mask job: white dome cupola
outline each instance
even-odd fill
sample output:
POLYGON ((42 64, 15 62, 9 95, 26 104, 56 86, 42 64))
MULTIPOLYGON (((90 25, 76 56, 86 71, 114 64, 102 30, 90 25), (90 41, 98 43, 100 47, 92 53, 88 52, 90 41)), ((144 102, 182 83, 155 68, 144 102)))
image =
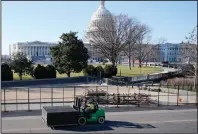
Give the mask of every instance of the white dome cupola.
POLYGON ((105 1, 100 1, 100 4, 98 8, 93 14, 91 18, 91 22, 90 20, 88 31, 92 30, 96 30, 95 29, 99 24, 102 25, 106 23, 104 22, 110 22, 112 19, 113 18, 111 13, 105 8, 105 1))
POLYGON ((100 19, 111 18, 112 16, 110 12, 105 8, 105 2, 104 1, 100 1, 100 3, 99 7, 93 14, 91 18, 91 21, 94 20, 100 19))

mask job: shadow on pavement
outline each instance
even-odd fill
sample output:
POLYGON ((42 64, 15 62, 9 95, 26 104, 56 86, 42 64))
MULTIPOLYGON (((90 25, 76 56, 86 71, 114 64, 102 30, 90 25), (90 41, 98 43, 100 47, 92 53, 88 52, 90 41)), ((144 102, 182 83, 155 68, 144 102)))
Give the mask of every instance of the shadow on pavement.
POLYGON ((108 121, 107 119, 103 125, 95 124, 88 124, 84 126, 78 126, 62 127, 64 126, 60 127, 56 127, 52 128, 55 130, 70 131, 84 132, 95 131, 109 131, 114 130, 113 127, 116 128, 122 127, 123 128, 135 128, 139 129, 150 128, 155 128, 155 127, 149 124, 144 124, 134 123, 122 121, 108 121))

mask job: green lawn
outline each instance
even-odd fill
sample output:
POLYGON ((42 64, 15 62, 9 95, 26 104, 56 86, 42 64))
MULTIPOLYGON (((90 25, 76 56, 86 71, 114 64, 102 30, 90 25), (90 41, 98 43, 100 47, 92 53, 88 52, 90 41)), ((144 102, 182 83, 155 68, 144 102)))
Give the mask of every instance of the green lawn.
MULTIPOLYGON (((128 66, 124 66, 118 65, 118 71, 117 76, 120 76, 120 72, 121 72, 121 76, 135 76, 140 75, 149 74, 162 71, 159 67, 147 67, 143 66, 142 68, 137 67, 139 66, 132 67, 132 70, 130 70, 129 71, 128 66)), ((83 76, 83 72, 79 72, 81 73, 71 73, 71 77, 79 76, 83 76)), ((66 74, 59 74, 57 71, 57 78, 63 78, 67 77, 66 74)), ((23 78, 23 80, 28 80, 33 79, 32 77, 28 75, 24 75, 23 78)), ((14 73, 14 80, 19 80, 19 78, 18 74, 14 73)), ((103 64, 102 67, 104 67, 103 64)), ((98 65, 93 65, 96 66, 98 65)))

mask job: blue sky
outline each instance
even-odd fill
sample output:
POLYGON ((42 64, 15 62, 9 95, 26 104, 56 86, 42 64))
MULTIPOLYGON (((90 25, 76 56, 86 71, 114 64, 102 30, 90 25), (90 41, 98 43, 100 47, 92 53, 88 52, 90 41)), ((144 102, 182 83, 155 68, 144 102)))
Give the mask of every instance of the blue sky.
MULTIPOLYGON (((79 33, 79 38, 83 38, 84 32, 88 26, 88 23, 93 13, 97 9, 99 5, 99 1, 62 1, 54 2, 56 1, 28 2, 21 1, 23 2, 16 1, 8 2, 3 1, 2 4, 2 54, 9 54, 9 45, 18 42, 33 41, 37 40, 41 41, 54 42, 58 42, 60 35, 64 32, 75 31, 79 33)), ((106 1, 105 4, 106 8, 112 13, 118 14, 125 13, 132 17, 133 17, 146 24, 151 28, 152 43, 157 43, 160 38, 165 38, 168 42, 175 43, 180 42, 185 39, 185 37, 197 24, 197 2, 195 1, 184 2, 180 1, 176 2, 166 1, 162 2, 130 1, 106 1)))

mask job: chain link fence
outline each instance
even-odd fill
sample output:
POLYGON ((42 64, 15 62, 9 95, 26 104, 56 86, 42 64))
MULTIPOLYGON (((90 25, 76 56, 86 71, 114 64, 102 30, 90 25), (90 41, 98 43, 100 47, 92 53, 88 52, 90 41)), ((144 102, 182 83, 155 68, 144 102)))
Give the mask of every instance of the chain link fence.
POLYGON ((2 94, 1 101, 2 111, 8 111, 25 110, 32 111, 30 110, 40 109, 44 106, 54 106, 73 105, 75 97, 86 97, 90 99, 97 99, 97 100, 101 106, 113 106, 118 107, 122 105, 131 106, 138 106, 140 107, 144 105, 153 105, 157 106, 166 105, 175 105, 179 106, 180 105, 197 104, 197 92, 193 91, 193 86, 181 85, 183 86, 175 86, 175 87, 167 85, 166 86, 158 84, 150 83, 136 83, 138 84, 133 84, 121 86, 103 86, 99 85, 89 86, 75 86, 53 87, 31 88, 2 88, 2 94))

